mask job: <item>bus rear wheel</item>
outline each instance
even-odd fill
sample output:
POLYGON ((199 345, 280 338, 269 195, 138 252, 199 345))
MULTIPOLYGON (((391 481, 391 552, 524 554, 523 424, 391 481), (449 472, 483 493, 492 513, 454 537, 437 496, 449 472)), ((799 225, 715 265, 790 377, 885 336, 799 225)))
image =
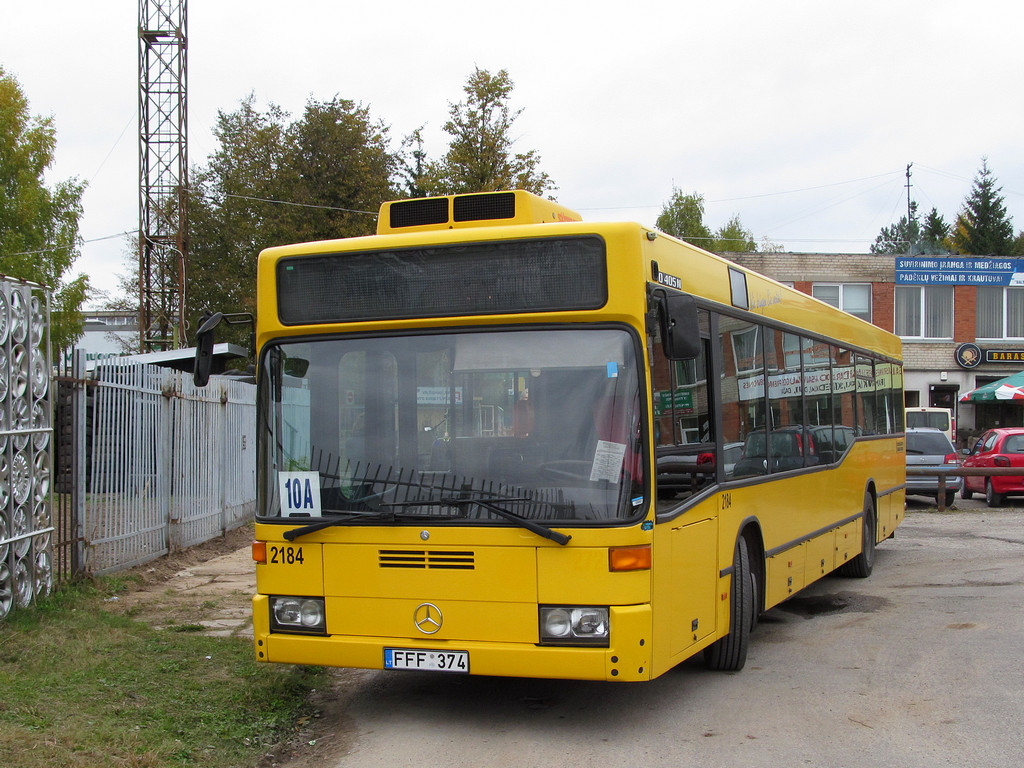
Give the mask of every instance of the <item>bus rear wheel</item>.
POLYGON ((756 582, 753 575, 755 571, 750 561, 748 542, 741 536, 737 541, 734 556, 730 602, 730 627, 727 634, 705 649, 704 654, 705 666, 709 669, 724 671, 737 671, 742 669, 745 664, 750 633, 755 621, 757 609, 755 605, 756 582))
POLYGON ((875 553, 875 542, 876 520, 874 500, 870 492, 865 490, 862 521, 862 551, 854 558, 840 567, 839 572, 842 576, 857 578, 866 578, 870 576, 873 569, 875 553))

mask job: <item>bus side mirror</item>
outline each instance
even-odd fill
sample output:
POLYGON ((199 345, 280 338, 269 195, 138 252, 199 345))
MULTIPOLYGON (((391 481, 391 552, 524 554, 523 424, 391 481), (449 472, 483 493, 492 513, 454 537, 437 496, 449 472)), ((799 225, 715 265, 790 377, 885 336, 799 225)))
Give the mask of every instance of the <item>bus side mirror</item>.
POLYGON ((213 332, 215 328, 221 321, 223 317, 222 313, 215 313, 203 321, 197 332, 196 341, 196 352, 193 375, 194 384, 198 387, 205 387, 208 383, 212 366, 213 358, 214 336, 213 332))
POLYGON ((286 358, 284 362, 284 371, 287 375, 299 378, 305 377, 309 367, 309 361, 301 358, 286 358))
POLYGON ((204 387, 208 384, 213 362, 214 330, 222 321, 230 325, 239 324, 245 324, 251 326, 253 332, 250 336, 250 354, 255 354, 255 319, 253 315, 247 312, 226 314, 218 312, 204 318, 201 323, 196 335, 196 354, 193 372, 193 382, 198 387, 204 387))
POLYGON ((686 360, 699 357, 701 345, 698 315, 695 298, 688 294, 674 294, 664 296, 662 304, 662 339, 664 351, 668 360, 686 360))

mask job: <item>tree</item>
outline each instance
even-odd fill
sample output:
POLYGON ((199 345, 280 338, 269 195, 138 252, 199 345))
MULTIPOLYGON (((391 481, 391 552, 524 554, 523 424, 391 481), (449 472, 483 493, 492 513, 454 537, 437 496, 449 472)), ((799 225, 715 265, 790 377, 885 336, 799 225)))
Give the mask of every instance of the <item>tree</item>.
POLYGON ((910 202, 910 218, 904 216, 896 223, 887 227, 883 227, 875 241, 870 247, 870 252, 878 254, 913 254, 920 253, 920 230, 916 218, 917 202, 910 202))
POLYGON ((736 252, 756 252, 758 248, 752 232, 743 227, 738 215, 733 215, 726 224, 716 232, 710 250, 717 253, 736 252))
POLYGON ((256 262, 259 251, 270 244, 284 242, 283 208, 271 201, 287 199, 280 196, 280 179, 286 160, 285 148, 286 114, 273 104, 263 113, 254 106, 254 97, 250 95, 242 101, 239 109, 232 113, 219 112, 213 133, 220 145, 210 157, 207 165, 194 171, 189 203, 190 260, 186 273, 186 314, 194 332, 200 315, 207 311, 239 312, 256 310, 256 262))
POLYGON ((1011 255, 1018 257, 1024 257, 1024 230, 1022 230, 1014 240, 1012 251, 1011 255))
POLYGON ((250 94, 233 113, 219 113, 214 133, 220 144, 205 167, 196 170, 190 201, 190 262, 187 278, 187 310, 193 324, 204 311, 256 312, 256 265, 259 252, 266 247, 296 242, 371 234, 375 228, 374 217, 382 202, 398 195, 391 182, 397 160, 387 149, 387 128, 371 119, 367 109, 338 97, 326 102, 309 99, 301 119, 288 123, 288 115, 273 104, 264 112, 258 111, 250 94))
POLYGON ((685 194, 679 189, 674 187, 669 201, 664 204, 655 224, 656 228, 672 236, 689 241, 702 248, 708 249, 712 246, 713 238, 710 229, 703 223, 704 207, 704 197, 697 193, 685 194))
POLYGON ((399 166, 398 174, 404 187, 403 191, 411 198, 426 197, 428 193, 422 184, 427 172, 427 156, 423 147, 424 141, 422 135, 423 127, 422 125, 402 140, 397 159, 399 166))
POLYGON ((971 192, 957 218, 952 236, 952 244, 959 253, 973 255, 1008 255, 1012 252, 1014 235, 1012 222, 1007 213, 1001 191, 987 164, 987 158, 983 158, 983 164, 973 183, 971 192))
POLYGON ((536 150, 513 154, 512 126, 523 110, 511 111, 508 103, 514 86, 507 71, 503 69, 496 74, 476 68, 464 87, 466 100, 449 106, 449 119, 444 126, 444 131, 451 136, 448 150, 442 159, 428 164, 426 171, 419 180, 419 186, 430 194, 451 194, 520 189, 543 195, 557 188, 547 174, 539 170, 540 158, 536 150))
POLYGON ((921 254, 933 255, 946 253, 951 249, 948 240, 950 233, 950 227, 934 206, 926 216, 921 229, 920 250, 921 254))
POLYGON ((301 119, 289 126, 286 132, 287 151, 280 194, 295 205, 284 207, 283 212, 289 233, 294 233, 294 239, 304 241, 368 235, 375 232, 375 215, 382 203, 399 195, 391 181, 398 169, 397 158, 388 149, 388 128, 382 124, 373 121, 367 109, 351 101, 336 97, 328 102, 308 101, 301 119))
POLYGON ((58 358, 60 350, 69 348, 82 333, 83 323, 81 308, 89 293, 88 277, 82 275, 70 280, 67 274, 80 253, 79 220, 83 212, 82 201, 84 185, 73 179, 57 183, 51 190, 44 183, 44 173, 53 163, 56 144, 56 131, 51 118, 30 117, 28 102, 17 81, 0 67, 0 273, 46 285, 52 289, 50 333, 54 359, 58 358))

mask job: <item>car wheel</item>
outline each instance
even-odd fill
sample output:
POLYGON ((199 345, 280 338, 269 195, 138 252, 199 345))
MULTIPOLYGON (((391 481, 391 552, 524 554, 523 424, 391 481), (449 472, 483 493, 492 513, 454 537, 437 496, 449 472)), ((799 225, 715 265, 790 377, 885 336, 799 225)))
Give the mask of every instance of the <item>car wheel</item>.
POLYGON ((966 500, 970 500, 974 495, 973 491, 968 488, 966 482, 966 478, 964 478, 964 483, 961 489, 960 494, 962 498, 966 500))
POLYGON ((997 507, 1002 506, 1005 496, 994 491, 991 478, 986 479, 986 502, 988 507, 997 507))
POLYGON ((951 507, 954 503, 956 495, 956 491, 947 491, 945 495, 945 507, 951 507))

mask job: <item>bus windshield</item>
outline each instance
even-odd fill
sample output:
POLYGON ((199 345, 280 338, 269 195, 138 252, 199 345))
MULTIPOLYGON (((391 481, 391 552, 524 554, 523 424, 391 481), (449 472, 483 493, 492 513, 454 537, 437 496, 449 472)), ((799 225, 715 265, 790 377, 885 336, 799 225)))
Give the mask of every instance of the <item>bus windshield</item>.
POLYGON ((621 523, 634 519, 644 506, 637 352, 633 338, 626 330, 571 328, 328 338, 271 344, 263 355, 259 389, 258 428, 262 483, 258 514, 264 518, 336 518, 342 524, 443 520, 462 524, 509 525, 509 515, 539 522, 546 526, 621 523), (301 480, 313 493, 293 491, 301 480))

